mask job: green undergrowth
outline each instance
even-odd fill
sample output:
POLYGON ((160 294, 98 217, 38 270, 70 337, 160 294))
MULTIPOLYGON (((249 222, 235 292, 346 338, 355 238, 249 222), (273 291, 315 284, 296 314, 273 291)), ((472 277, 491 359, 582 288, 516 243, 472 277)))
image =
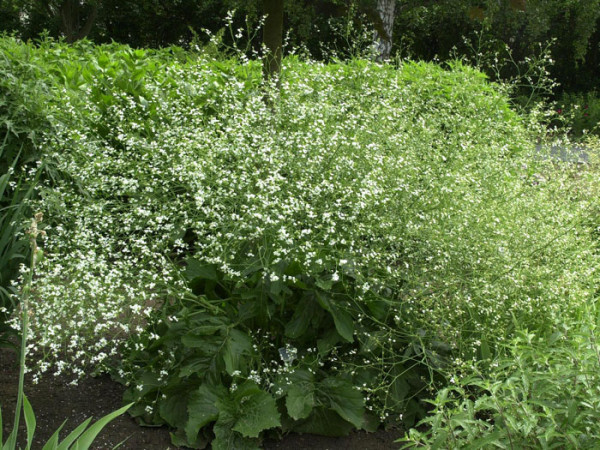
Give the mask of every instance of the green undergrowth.
POLYGON ((34 374, 70 372, 78 375, 106 369, 127 386, 126 401, 135 403, 130 411, 142 424, 171 426, 174 443, 196 448, 257 448, 264 439, 295 431, 340 436, 356 429, 414 425, 432 409, 426 399, 446 386, 454 374, 479 374, 525 329, 539 334, 575 320, 595 300, 597 255, 593 233, 597 219, 595 178, 588 173, 540 156, 532 142, 534 123, 510 110, 507 97, 479 72, 458 62, 445 66, 407 62, 398 67, 357 60, 327 64, 286 58, 280 93, 271 92, 266 106, 260 62, 222 59, 170 49, 150 51, 112 45, 42 43, 36 47, 2 39, 3 53, 19 52, 39 72, 21 76, 29 82, 44 80, 45 127, 35 148, 41 156, 21 174, 25 183, 38 176, 37 196, 29 204, 48 218, 45 258, 39 263, 30 350, 46 354, 34 374), (47 176, 36 167, 51 167, 56 176, 47 176))

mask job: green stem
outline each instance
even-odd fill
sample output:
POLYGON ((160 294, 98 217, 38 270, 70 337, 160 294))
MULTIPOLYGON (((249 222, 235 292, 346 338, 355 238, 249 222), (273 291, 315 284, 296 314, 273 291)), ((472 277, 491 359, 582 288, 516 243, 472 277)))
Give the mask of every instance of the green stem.
POLYGON ((13 429, 9 438, 8 449, 11 450, 16 448, 16 442, 18 434, 18 430, 23 402, 26 349, 29 322, 28 303, 29 294, 32 284, 37 249, 37 245, 33 242, 32 246, 31 263, 29 272, 27 276, 27 281, 24 287, 21 301, 22 319, 22 330, 20 354, 20 364, 19 381, 17 398, 17 402, 15 410, 13 429))

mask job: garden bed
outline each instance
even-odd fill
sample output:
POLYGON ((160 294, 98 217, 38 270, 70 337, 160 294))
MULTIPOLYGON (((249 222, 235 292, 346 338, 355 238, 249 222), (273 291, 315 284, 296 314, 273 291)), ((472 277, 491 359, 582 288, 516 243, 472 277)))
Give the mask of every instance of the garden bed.
MULTIPOLYGON (((76 385, 70 385, 70 378, 65 376, 55 377, 49 376, 36 385, 31 384, 31 378, 26 379, 26 393, 36 413, 37 424, 34 448, 41 448, 63 421, 67 420, 62 436, 66 436, 70 431, 89 417, 99 418, 121 407, 124 387, 105 376, 87 377, 76 385)), ((384 449, 397 448, 399 444, 393 442, 404 434, 400 430, 385 431, 381 430, 375 433, 355 432, 348 436, 336 438, 305 434, 291 434, 278 441, 267 441, 263 448, 272 449, 316 449, 343 450, 384 449)), ((134 419, 127 415, 122 415, 110 423, 101 433, 95 442, 93 449, 111 449, 122 442, 121 450, 163 450, 176 448, 171 444, 169 429, 165 427, 143 427, 136 423, 134 419)), ((6 436, 11 430, 18 383, 18 367, 16 363, 16 354, 10 350, 0 349, 0 399, 2 399, 3 425, 3 432, 6 436)), ((25 437, 25 424, 23 423, 21 436, 25 437)))

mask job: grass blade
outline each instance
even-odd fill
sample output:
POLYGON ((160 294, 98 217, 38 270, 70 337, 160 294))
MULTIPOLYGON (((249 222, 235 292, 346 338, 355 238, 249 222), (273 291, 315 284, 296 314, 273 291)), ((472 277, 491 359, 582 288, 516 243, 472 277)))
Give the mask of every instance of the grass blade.
POLYGON ((17 430, 13 429, 7 440, 5 444, 3 445, 2 450, 14 450, 16 447, 17 430))
POLYGON ((100 419, 95 423, 77 440, 75 448, 78 450, 88 450, 91 445, 97 436, 100 432, 110 421, 126 412, 133 404, 131 403, 107 415, 100 419))
POLYGON ((59 438, 59 434, 62 429, 66 423, 66 419, 53 434, 49 439, 42 449, 43 450, 56 450, 58 447, 59 438))
POLYGON ((55 450, 68 450, 71 445, 84 431, 87 427, 91 421, 91 418, 88 418, 82 423, 65 438, 58 446, 55 450))
POLYGON ((34 412, 32 407, 26 396, 27 395, 23 395, 23 410, 25 418, 27 433, 27 445, 26 449, 29 450, 32 445, 36 427, 36 420, 34 412))

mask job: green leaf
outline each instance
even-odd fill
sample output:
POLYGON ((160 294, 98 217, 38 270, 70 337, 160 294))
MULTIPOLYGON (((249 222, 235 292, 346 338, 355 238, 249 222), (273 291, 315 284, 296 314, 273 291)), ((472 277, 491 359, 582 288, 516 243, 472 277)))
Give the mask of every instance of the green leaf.
POLYGON ((178 374, 179 378, 184 378, 189 376, 195 374, 201 373, 209 369, 211 364, 211 358, 206 356, 193 356, 183 361, 178 374))
POLYGON ((55 450, 58 448, 59 440, 59 434, 60 432, 63 428, 67 421, 65 420, 52 435, 42 449, 43 450, 55 450))
POLYGON ((353 425, 339 416, 335 411, 323 408, 315 408, 309 418, 300 422, 293 424, 291 429, 296 432, 314 434, 333 437, 346 436, 354 429, 353 425))
POLYGON ((185 448, 198 449, 203 449, 207 447, 209 442, 205 436, 198 435, 197 439, 192 442, 188 441, 183 430, 179 429, 174 433, 170 433, 171 441, 174 446, 178 448, 181 447, 185 448))
POLYGON ((396 364, 393 369, 391 374, 394 380, 391 385, 388 392, 389 395, 396 405, 399 405, 404 402, 410 390, 410 387, 406 375, 407 371, 403 364, 396 364))
POLYGON ((25 419, 27 432, 27 445, 26 449, 29 450, 33 442, 33 438, 35 433, 36 425, 36 421, 34 413, 30 403, 25 394, 23 394, 23 411, 25 419))
POLYGON ((351 315, 345 311, 338 308, 327 294, 317 291, 316 293, 319 304, 332 315, 336 329, 342 338, 349 342, 354 342, 354 321, 351 315))
POLYGON ((500 443, 504 434, 501 430, 497 430, 491 433, 486 433, 486 435, 481 438, 479 438, 470 443, 466 448, 466 450, 476 450, 485 448, 496 447, 494 444, 500 443))
POLYGON ((244 355, 250 355, 252 348, 252 342, 248 335, 236 329, 231 329, 225 345, 225 349, 223 353, 223 359, 225 364, 226 370, 229 375, 232 375, 234 371, 240 370, 242 365, 240 363, 244 355))
POLYGON ((188 399, 190 395, 189 392, 182 391, 184 392, 179 392, 167 394, 167 398, 160 400, 159 409, 160 417, 169 425, 174 428, 180 427, 187 422, 188 418, 187 409, 188 399))
POLYGON ((227 394, 226 388, 221 387, 221 390, 215 387, 207 385, 201 385, 197 390, 190 395, 187 408, 188 412, 188 420, 185 426, 185 431, 188 442, 194 442, 197 438, 200 429, 212 422, 217 420, 219 413, 216 402, 220 396, 227 394))
POLYGON ((359 429, 363 426, 363 417, 365 412, 363 395, 349 382, 343 379, 330 377, 323 380, 320 384, 319 389, 324 395, 324 401, 328 400, 331 407, 334 410, 345 420, 349 422, 359 429))
POLYGON ((286 406, 289 416, 295 420, 305 419, 310 415, 316 403, 315 400, 315 396, 314 392, 306 392, 301 388, 293 385, 289 390, 286 399, 286 406))
POLYGON ((485 339, 481 339, 481 344, 480 349, 481 353, 481 357, 483 360, 487 360, 491 359, 491 352, 488 344, 486 340, 485 339))
POLYGON ((448 439, 449 434, 450 436, 450 432, 446 430, 442 429, 439 433, 437 438, 436 439, 433 443, 431 447, 432 450, 443 449, 451 448, 451 447, 447 445, 449 444, 448 439))
POLYGON ((92 420, 91 418, 88 418, 71 432, 59 445, 56 450, 69 450, 71 445, 84 431, 92 420))
POLYGON ((218 281, 217 271, 215 265, 203 263, 190 257, 187 261, 187 265, 185 271, 185 275, 187 279, 191 281, 196 278, 206 279, 204 280, 218 281))
POLYGON ((285 325, 285 335, 292 339, 296 339, 302 336, 308 329, 315 312, 316 305, 314 301, 309 299, 302 299, 295 310, 291 320, 285 325))
POLYGON ((213 450, 260 450, 258 439, 247 438, 232 429, 230 423, 226 422, 223 423, 217 422, 214 428, 215 438, 211 445, 213 450))
POLYGON ((299 369, 289 376, 291 384, 287 391, 286 400, 286 406, 288 413, 291 418, 296 420, 305 419, 309 416, 316 404, 314 377, 308 370, 303 369, 299 369))
MULTIPOLYGON (((204 334, 189 333, 183 336, 181 339, 182 344, 186 347, 191 348, 197 348, 202 350, 207 353, 213 353, 215 344, 219 345, 223 340, 223 338, 219 336, 211 336, 211 334, 217 331, 221 328, 220 326, 211 331, 206 327, 201 327, 199 332, 204 334)), ((194 328, 195 332, 199 328, 194 328)))
POLYGON ((336 329, 342 338, 349 342, 354 342, 354 321, 350 314, 344 311, 338 310, 336 312, 332 313, 336 329))
POLYGON ((97 436, 107 424, 117 417, 121 415, 127 411, 132 405, 131 403, 113 412, 106 415, 100 419, 96 422, 78 438, 75 444, 74 450, 87 450, 93 443, 97 436))
POLYGON ((321 289, 325 291, 330 291, 333 285, 333 281, 330 279, 327 280, 323 279, 318 279, 315 281, 315 285, 321 289))
POLYGON ((281 425, 280 414, 277 409, 275 399, 268 393, 263 391, 253 382, 247 381, 234 392, 234 400, 238 409, 237 420, 232 429, 239 432, 246 437, 258 437, 261 431, 272 428, 277 427, 281 425))
POLYGON ((338 333, 335 328, 331 328, 327 330, 322 338, 317 340, 317 347, 320 355, 323 356, 327 354, 340 342, 342 338, 338 333))

